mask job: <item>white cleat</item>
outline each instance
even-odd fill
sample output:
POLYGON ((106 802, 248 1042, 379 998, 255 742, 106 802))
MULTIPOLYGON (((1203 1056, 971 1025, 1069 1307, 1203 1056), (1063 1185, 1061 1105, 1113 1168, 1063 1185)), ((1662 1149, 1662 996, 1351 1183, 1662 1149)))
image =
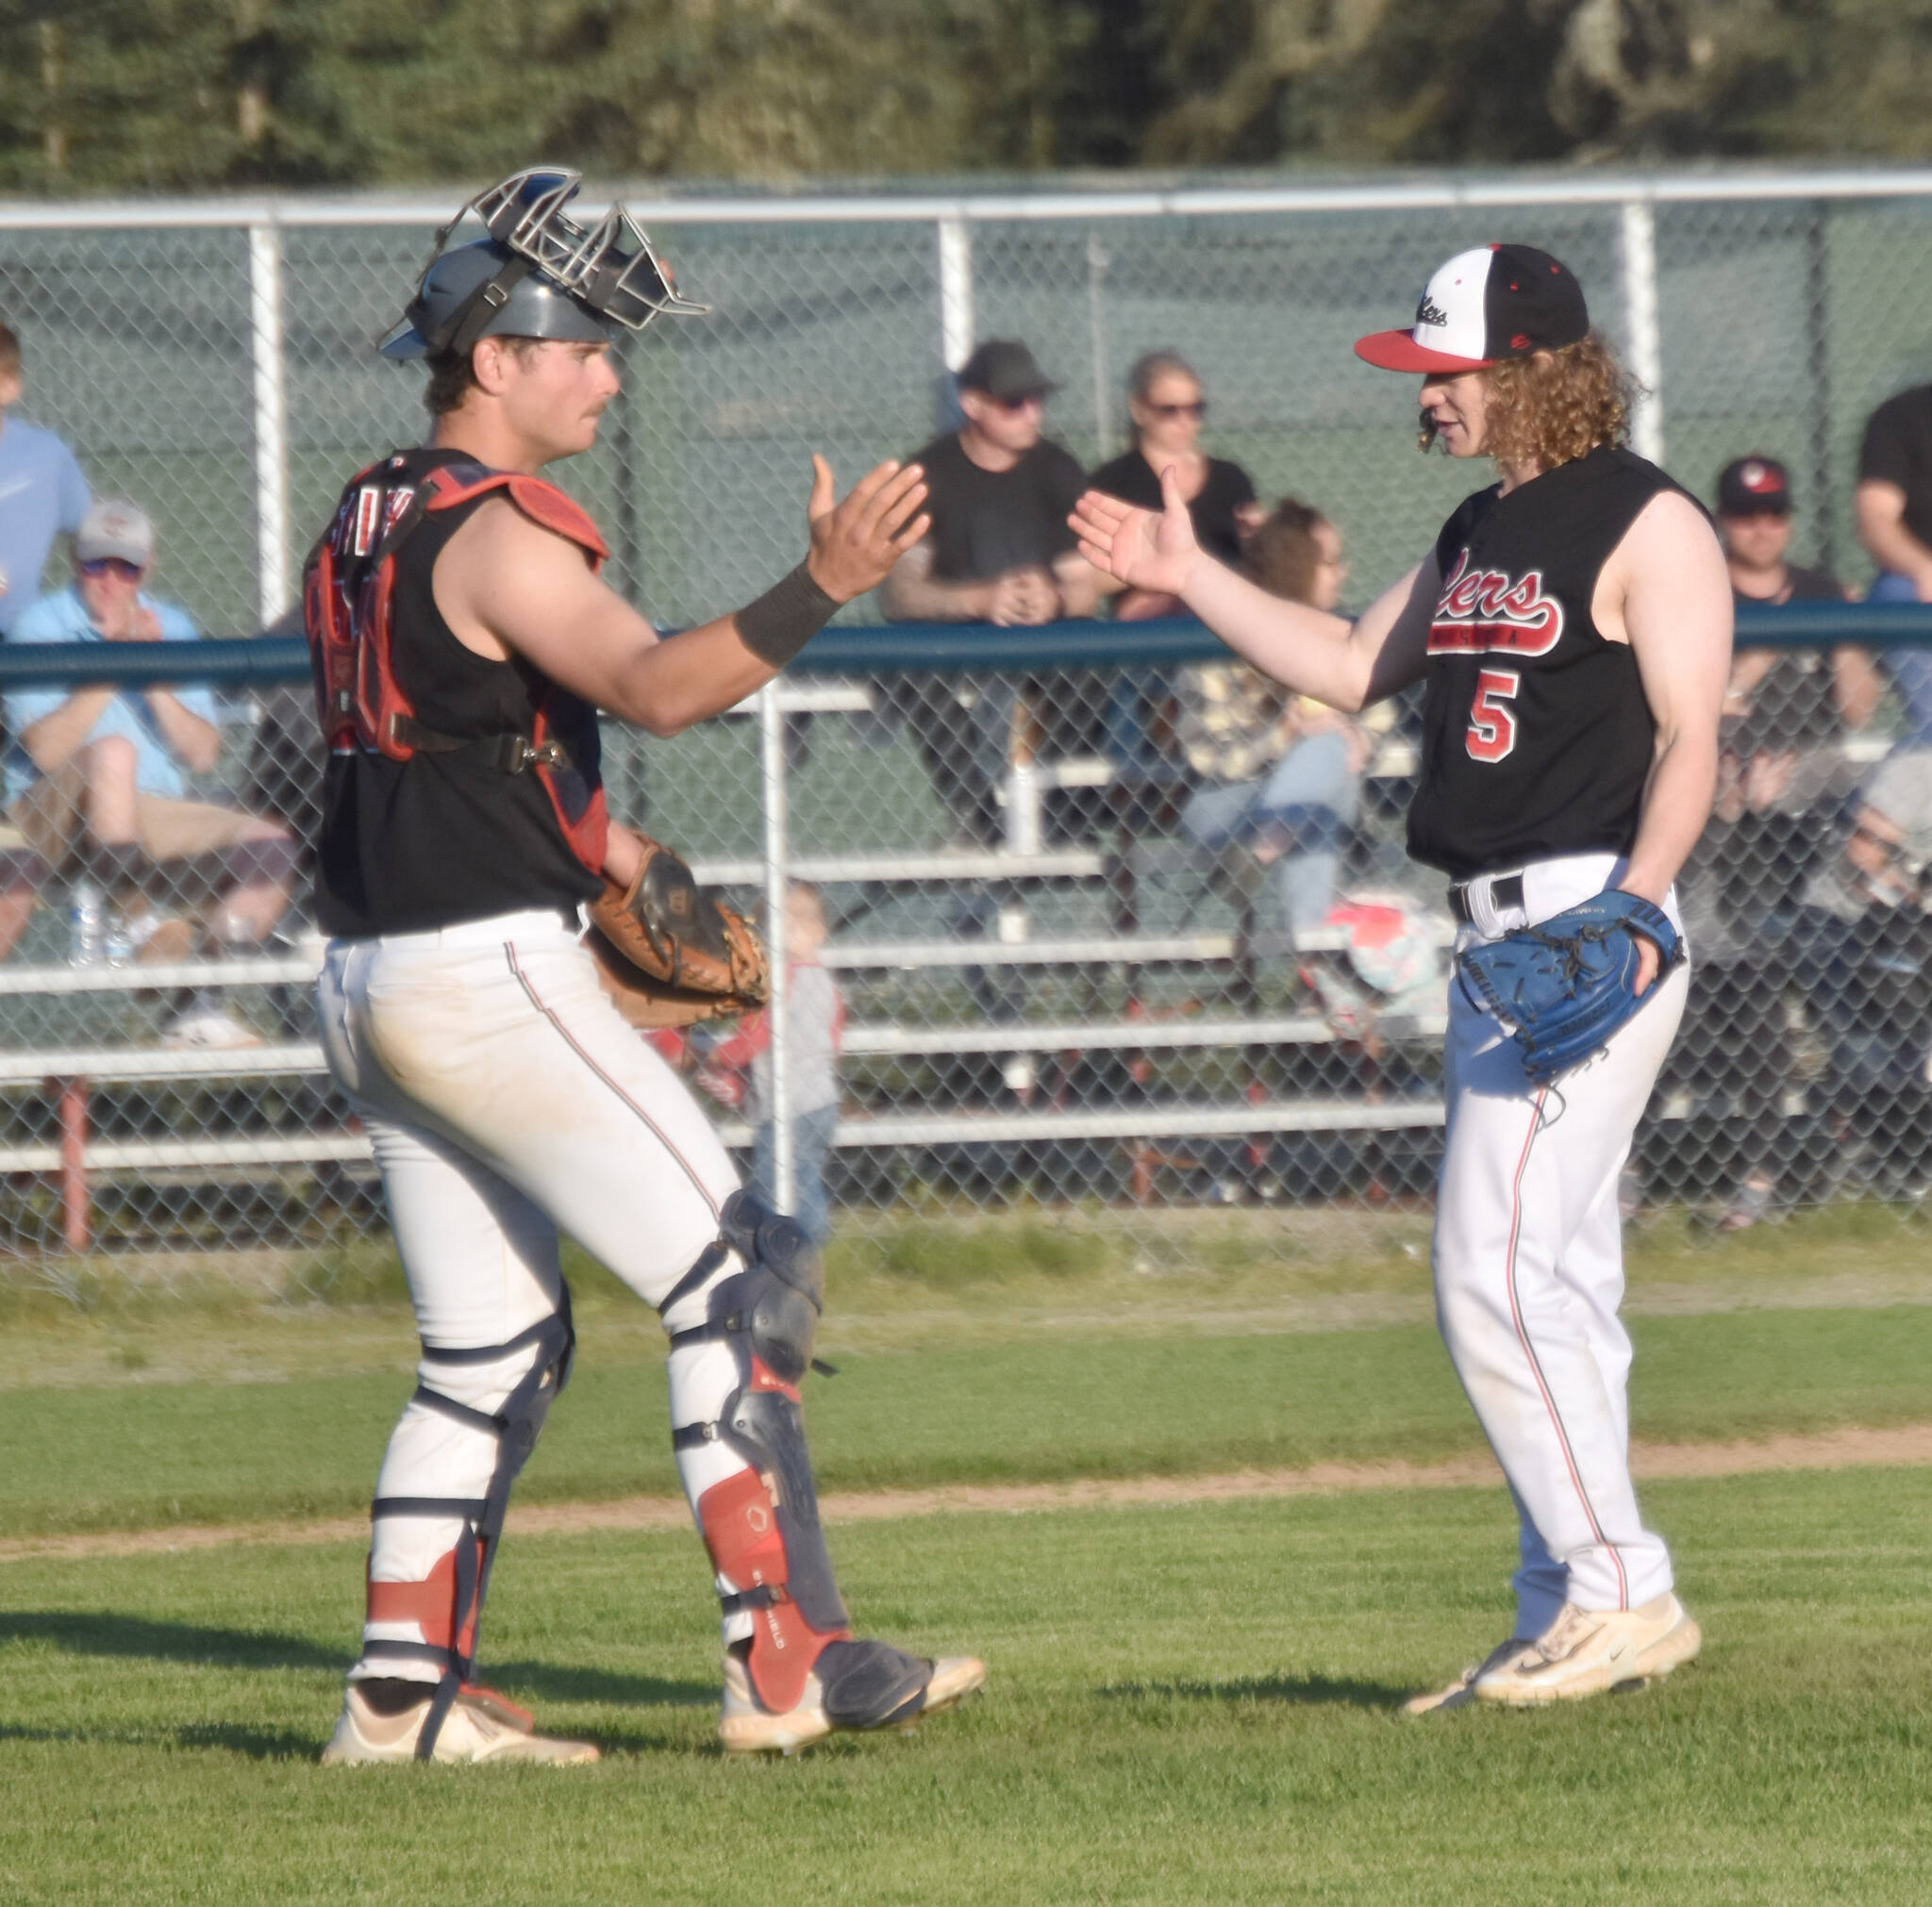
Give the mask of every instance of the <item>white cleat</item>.
POLYGON ((817 1743, 837 1729, 891 1728, 901 1733, 912 1733, 926 1716, 952 1708, 985 1684, 987 1674, 984 1663, 974 1657, 940 1658, 932 1662, 922 1691, 876 1719, 828 1712, 824 1689, 816 1671, 808 1676, 799 1705, 782 1714, 768 1709, 758 1700, 742 1655, 736 1648, 725 1650, 724 1672, 724 1700, 718 1735, 727 1753, 737 1755, 775 1753, 789 1757, 817 1743))
POLYGON ((833 1725, 824 1711, 818 1676, 808 1675, 801 1704, 790 1711, 778 1714, 762 1707, 752 1686, 748 1670, 736 1650, 727 1650, 724 1656, 723 1709, 719 1725, 719 1738, 728 1754, 777 1753, 790 1756, 827 1736, 833 1725))
POLYGON ((1456 1680, 1442 1689, 1420 1693, 1403 1703, 1402 1713, 1416 1716, 1464 1707, 1475 1700, 1474 1684, 1480 1676, 1510 1665, 1535 1648, 1534 1642, 1521 1637, 1511 1637, 1494 1650, 1480 1663, 1467 1667, 1456 1680))
MULTIPOLYGON (((537 1734, 531 1716, 491 1690, 469 1686, 457 1696, 437 1737, 431 1760, 441 1763, 529 1762, 570 1766, 597 1762, 601 1752, 594 1744, 537 1734)), ((423 1700, 392 1715, 379 1714, 356 1683, 347 1688, 342 1715, 321 1758, 324 1765, 353 1765, 412 1761, 430 1705, 429 1683, 423 1700)))
POLYGON ((980 1659, 969 1656, 936 1658, 922 1707, 916 1716, 897 1725, 902 1733, 911 1733, 924 1717, 952 1709, 967 1697, 983 1687, 987 1679, 986 1666, 980 1659))
POLYGON ((1521 1658, 1480 1672, 1474 1685, 1477 1700, 1515 1707, 1533 1707, 1647 1684, 1696 1657, 1701 1646, 1701 1630, 1674 1594, 1667 1593, 1632 1611, 1589 1611, 1566 1604, 1549 1630, 1521 1658))

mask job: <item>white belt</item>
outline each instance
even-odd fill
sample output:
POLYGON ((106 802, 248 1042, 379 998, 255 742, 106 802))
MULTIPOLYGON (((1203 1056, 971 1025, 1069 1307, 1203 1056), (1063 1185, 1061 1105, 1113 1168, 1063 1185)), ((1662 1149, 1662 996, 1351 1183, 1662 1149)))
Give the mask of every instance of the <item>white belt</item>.
POLYGON ((1627 868, 1627 858, 1605 851, 1556 857, 1478 876, 1452 887, 1452 905, 1458 920, 1488 940, 1574 907, 1614 885, 1627 868))

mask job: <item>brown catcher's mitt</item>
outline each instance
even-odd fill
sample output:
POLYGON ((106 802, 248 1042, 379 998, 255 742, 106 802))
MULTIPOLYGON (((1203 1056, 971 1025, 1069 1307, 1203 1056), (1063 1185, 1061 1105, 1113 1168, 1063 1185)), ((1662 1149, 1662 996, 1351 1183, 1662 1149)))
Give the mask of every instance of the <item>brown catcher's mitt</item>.
POLYGON ((688 863, 661 844, 643 835, 643 861, 628 889, 622 888, 607 875, 603 893, 589 904, 593 928, 586 942, 601 963, 607 990, 632 1025, 647 1028, 686 1025, 708 1019, 736 1016, 764 1004, 770 992, 767 955, 758 936, 742 915, 715 893, 700 889, 688 863))

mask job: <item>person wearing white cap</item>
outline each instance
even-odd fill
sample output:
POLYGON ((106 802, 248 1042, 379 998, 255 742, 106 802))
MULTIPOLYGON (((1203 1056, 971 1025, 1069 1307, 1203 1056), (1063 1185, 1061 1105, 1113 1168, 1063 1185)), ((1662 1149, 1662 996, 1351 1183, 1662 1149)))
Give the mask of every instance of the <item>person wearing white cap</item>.
MULTIPOLYGON (((1176 594, 1231 647, 1291 688, 1348 710, 1424 683, 1420 778, 1407 822, 1411 854, 1448 874, 1460 952, 1536 924, 1614 888, 1676 915, 1673 882, 1703 829, 1714 790, 1733 614, 1724 556, 1704 509, 1663 473, 1625 449, 1628 390, 1570 271, 1544 251, 1503 243, 1457 254, 1430 278, 1411 326, 1364 337, 1355 348, 1369 364, 1421 373, 1422 440, 1459 458, 1491 458, 1502 477, 1455 510, 1428 554, 1354 622, 1272 597, 1199 550, 1172 472, 1158 514, 1089 492, 1074 516, 1085 556, 1128 584, 1176 594)), ((1479 1666, 1411 1704, 1413 1713, 1483 1700, 1532 1706, 1657 1679, 1696 1655, 1701 1633, 1674 1593, 1670 1552, 1641 1520, 1626 1460, 1629 1340, 1617 1316, 1623 1286, 1617 1186, 1634 1132, 1683 1012, 1689 970, 1643 938, 1632 985, 1643 1003, 1593 1058, 1539 1086, 1519 1042, 1461 981, 1451 986, 1445 1071, 1446 1126, 1434 1248, 1439 1318, 1448 1350, 1511 1488, 1523 1524, 1509 1637, 1479 1666)))
MULTIPOLYGON (((5 698, 11 740, 6 762, 8 817, 53 869, 97 882, 127 916, 132 937, 150 957, 186 956, 203 937, 212 948, 258 943, 268 936, 288 904, 296 850, 287 830, 274 821, 192 797, 186 776, 212 771, 221 749, 213 695, 206 687, 94 685, 15 689, 5 698), (184 887, 195 891, 202 919, 197 928, 155 907, 155 898, 184 887)), ((155 528, 146 514, 132 503, 106 499, 91 506, 74 538, 74 584, 35 603, 15 622, 10 643, 197 641, 201 638, 185 612, 144 592, 155 556, 155 528)), ((255 1044, 258 1036, 207 1001, 189 1007, 166 1036, 173 1045, 255 1044)))

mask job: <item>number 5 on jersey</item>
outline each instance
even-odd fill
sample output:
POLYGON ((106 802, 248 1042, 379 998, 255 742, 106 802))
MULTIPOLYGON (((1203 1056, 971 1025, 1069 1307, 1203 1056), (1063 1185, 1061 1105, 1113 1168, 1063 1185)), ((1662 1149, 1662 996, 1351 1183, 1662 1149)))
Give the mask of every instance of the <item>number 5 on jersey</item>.
POLYGON ((1521 679, 1518 672, 1484 669, 1478 674, 1466 740, 1469 756, 1487 763, 1499 762, 1511 753, 1517 740, 1517 716, 1509 704, 1517 694, 1521 679))

